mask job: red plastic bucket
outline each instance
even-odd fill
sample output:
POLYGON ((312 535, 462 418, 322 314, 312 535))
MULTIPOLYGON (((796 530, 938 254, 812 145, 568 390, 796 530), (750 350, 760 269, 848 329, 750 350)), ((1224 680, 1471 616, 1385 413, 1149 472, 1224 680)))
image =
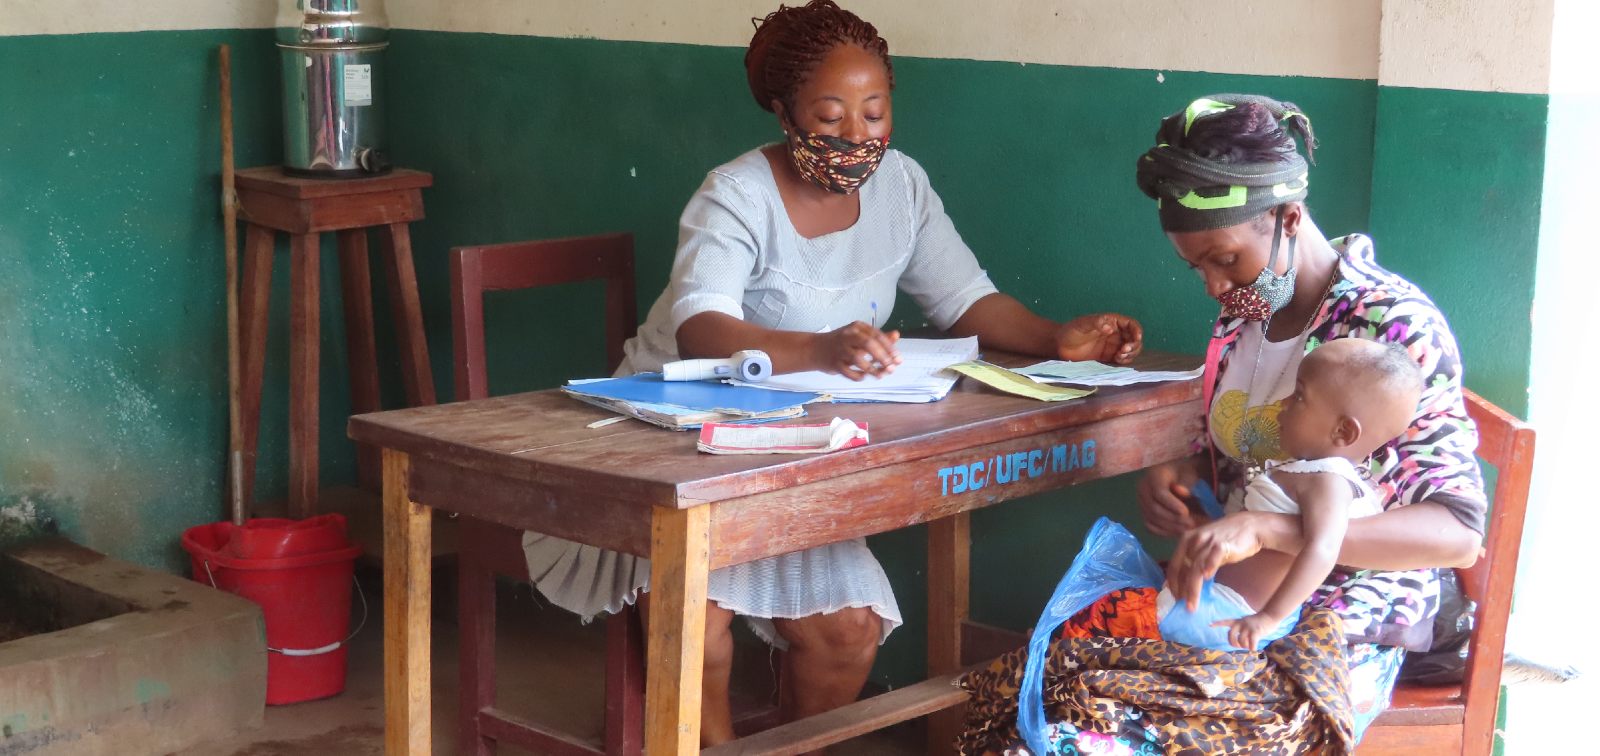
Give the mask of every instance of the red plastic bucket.
POLYGON ((343 692, 346 675, 346 645, 349 635, 351 590, 355 558, 362 552, 345 538, 345 518, 334 513, 300 521, 263 519, 250 521, 242 527, 226 522, 191 527, 182 534, 181 545, 190 555, 194 579, 248 599, 261 606, 265 620, 268 651, 267 705, 278 705, 325 698, 343 692))

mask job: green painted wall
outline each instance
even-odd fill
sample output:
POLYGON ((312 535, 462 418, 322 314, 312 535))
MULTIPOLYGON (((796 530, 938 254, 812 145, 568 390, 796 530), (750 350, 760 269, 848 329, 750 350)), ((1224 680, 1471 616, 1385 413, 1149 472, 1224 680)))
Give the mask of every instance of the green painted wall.
POLYGON ((1518 416, 1526 416, 1531 344, 1531 323, 1549 104, 1549 96, 1390 87, 1378 89, 1377 106, 1378 127, 1373 172, 1371 229, 1377 241, 1380 261, 1407 275, 1429 292, 1450 320, 1463 349, 1467 385, 1518 416))
MULTIPOLYGON (((0 255, 8 265, 0 295, 0 497, 30 497, 77 539, 127 559, 177 568, 177 531, 221 516, 226 417, 221 246, 216 196, 215 43, 234 43, 240 166, 279 158, 276 68, 269 31, 206 31, 0 39, 0 255)), ((1152 348, 1199 352, 1215 306, 1171 253, 1130 173, 1160 118, 1199 93, 1258 90, 1296 101, 1314 117, 1323 145, 1313 176, 1312 211, 1331 234, 1373 228, 1382 260, 1423 283, 1454 319, 1472 365, 1473 382, 1513 408, 1526 381, 1526 347, 1507 349, 1502 325, 1476 304, 1492 294, 1522 313, 1531 291, 1537 173, 1518 167, 1539 157, 1542 143, 1517 139, 1540 114, 1537 103, 1506 96, 1385 89, 1360 81, 1139 71, 898 58, 896 145, 923 163, 964 236, 1001 287, 1051 317, 1115 308, 1144 319, 1152 348), (1512 197, 1474 207, 1446 200, 1447 189, 1486 181, 1512 197), (1475 133, 1506 146, 1488 171, 1469 171, 1475 133), (1443 170, 1460 172, 1420 193, 1401 180, 1443 170), (1414 132, 1389 125, 1431 114, 1448 115, 1414 132)), ((447 250, 456 245, 625 230, 636 234, 641 314, 661 289, 673 255, 678 213, 707 170, 778 134, 771 117, 749 101, 738 49, 400 30, 389 53, 392 148, 398 163, 434 172, 437 185, 425 193, 429 218, 414 225, 418 273, 440 396, 451 397, 447 250)), ((1029 625, 1095 515, 1105 512, 1131 523, 1131 480, 1125 477, 978 513, 975 520, 973 612, 981 620, 1019 628, 1029 625)), ((489 300, 492 391, 545 387, 603 370, 596 287, 576 286, 544 292, 500 295, 489 300)), ((874 539, 909 621, 884 649, 878 677, 895 683, 915 676, 923 654, 923 532, 913 529, 874 539)), ((323 303, 323 462, 326 483, 351 481, 351 449, 341 439, 349 406, 340 307, 323 303)), ((257 494, 272 498, 284 493, 284 256, 279 249, 257 494)), ((387 394, 397 400, 392 340, 380 330, 387 394)), ((334 291, 338 266, 324 258, 324 291, 334 291)), ((921 315, 903 305, 896 316, 914 326, 921 315)), ((380 326, 388 309, 378 286, 380 326)))
POLYGON ((277 83, 269 31, 219 31, 0 38, 0 338, 0 503, 30 502, 74 539, 132 562, 177 567, 176 534, 185 526, 220 518, 227 421, 223 267, 217 176, 220 169, 215 44, 233 44, 240 165, 267 162, 277 157, 277 83))
MULTIPOLYGON (((744 82, 741 50, 693 46, 406 31, 394 33, 391 95, 395 159, 435 172, 437 184, 427 195, 429 220, 417 226, 418 263, 430 332, 448 339, 448 246, 625 229, 636 233, 640 313, 654 301, 670 268, 681 208, 709 169, 778 134, 773 117, 753 105, 744 82)), ((1214 307, 1179 264, 1152 219, 1154 209, 1133 186, 1131 165, 1152 137, 1156 121, 1197 93, 1250 89, 1294 99, 1316 117, 1325 148, 1314 181, 1313 205, 1322 224, 1331 229, 1362 229, 1368 210, 1375 85, 1362 81, 1166 73, 1161 84, 1155 72, 904 58, 896 59, 896 145, 925 165, 958 227, 1002 288, 1054 317, 1115 307, 1145 319, 1153 348, 1199 351, 1214 307)), ((523 328, 501 340, 491 331, 491 359, 517 363, 490 368, 508 386, 553 384, 570 374, 567 364, 530 351, 523 328)), ((601 362, 590 334, 573 334, 545 348, 590 352, 601 362)), ((451 383, 447 342, 437 343, 433 355, 442 391, 451 383)), ((913 305, 896 313, 920 323, 913 305)))

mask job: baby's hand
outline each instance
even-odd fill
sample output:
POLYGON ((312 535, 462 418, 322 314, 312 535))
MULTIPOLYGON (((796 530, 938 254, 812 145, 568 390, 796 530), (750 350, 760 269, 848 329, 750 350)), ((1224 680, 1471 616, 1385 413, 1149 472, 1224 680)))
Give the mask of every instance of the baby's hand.
POLYGON ((1213 623, 1215 627, 1229 626, 1229 642, 1236 647, 1249 651, 1255 651, 1259 640, 1274 629, 1282 620, 1276 620, 1263 613, 1258 613, 1233 620, 1224 620, 1213 623))

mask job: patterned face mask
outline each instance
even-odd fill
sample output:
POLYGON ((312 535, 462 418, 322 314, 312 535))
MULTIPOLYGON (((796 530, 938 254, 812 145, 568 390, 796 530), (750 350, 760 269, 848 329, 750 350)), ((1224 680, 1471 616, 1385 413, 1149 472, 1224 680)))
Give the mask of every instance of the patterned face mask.
POLYGON ((889 141, 888 137, 872 139, 859 143, 853 143, 842 138, 805 131, 791 124, 792 132, 788 140, 790 159, 801 175, 818 186, 831 192, 848 195, 856 191, 872 174, 882 161, 889 141))
POLYGON ((1263 321, 1288 304, 1293 295, 1296 271, 1294 265, 1296 237, 1289 237, 1288 265, 1284 274, 1280 276, 1272 272, 1277 257, 1282 228, 1282 216, 1280 211, 1275 226, 1272 248, 1268 263, 1253 282, 1248 286, 1232 289, 1221 294, 1217 298, 1226 314, 1231 317, 1252 321, 1263 321))

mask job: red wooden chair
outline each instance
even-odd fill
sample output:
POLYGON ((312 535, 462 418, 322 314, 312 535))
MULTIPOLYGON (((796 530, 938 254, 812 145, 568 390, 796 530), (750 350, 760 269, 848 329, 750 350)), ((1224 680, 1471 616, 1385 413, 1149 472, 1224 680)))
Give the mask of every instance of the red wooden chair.
MULTIPOLYGON (((460 753, 488 756, 500 740, 541 754, 637 754, 642 750, 644 686, 643 644, 639 617, 632 607, 606 619, 605 740, 603 746, 533 723, 495 707, 495 575, 529 580, 519 532, 462 516, 459 535, 460 704, 460 753)), ((605 282, 605 337, 609 372, 621 362, 623 342, 637 329, 632 234, 620 233, 599 236, 454 248, 450 257, 456 399, 461 400, 488 398, 482 292, 520 289, 599 279, 605 282)))
POLYGON ((1528 425, 1467 390, 1468 411, 1480 431, 1479 457, 1496 468, 1497 474, 1484 554, 1473 567, 1457 570, 1464 596, 1477 603, 1476 624, 1470 640, 1463 684, 1447 686, 1400 686, 1395 690, 1392 704, 1369 729, 1358 751, 1359 756, 1434 754, 1486 755, 1492 751, 1508 621, 1533 464, 1535 433, 1528 425))

